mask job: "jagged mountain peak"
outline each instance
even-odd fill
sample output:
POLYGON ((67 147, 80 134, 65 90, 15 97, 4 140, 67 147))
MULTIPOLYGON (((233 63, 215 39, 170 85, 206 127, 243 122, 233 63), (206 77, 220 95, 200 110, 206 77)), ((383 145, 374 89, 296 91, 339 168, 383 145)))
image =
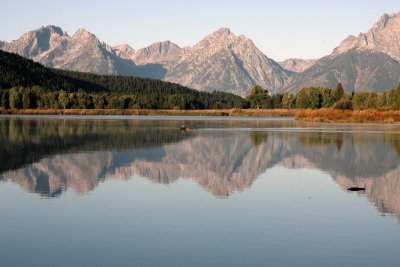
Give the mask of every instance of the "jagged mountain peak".
POLYGON ((121 44, 113 47, 112 48, 115 54, 124 59, 131 59, 133 58, 136 51, 132 47, 127 44, 121 44))
POLYGON ((386 13, 385 13, 374 26, 375 27, 384 28, 387 24, 387 23, 389 20, 391 16, 390 16, 386 13))
POLYGON ((154 43, 147 47, 135 50, 128 45, 121 45, 113 47, 113 49, 117 55, 125 59, 132 60, 136 64, 140 65, 153 64, 160 64, 164 62, 171 61, 175 59, 180 55, 183 50, 179 46, 168 40, 167 41, 159 42, 154 43))
POLYGON ((180 53, 182 49, 178 45, 168 40, 166 41, 154 43, 147 47, 138 50, 138 55, 143 54, 146 56, 156 55, 169 57, 170 55, 173 57, 180 53))
POLYGON ((220 29, 206 36, 199 42, 192 47, 185 47, 186 55, 192 56, 198 53, 203 54, 210 54, 219 53, 223 51, 235 54, 243 54, 254 53, 261 57, 267 58, 256 46, 251 39, 248 38, 244 35, 237 35, 232 32, 229 28, 220 28, 220 29))
POLYGON ((166 41, 154 43, 147 47, 137 50, 137 51, 132 59, 137 64, 159 64, 165 62, 169 62, 174 60, 178 58, 181 54, 183 50, 179 46, 168 40, 166 41))
POLYGON ((385 53, 368 50, 359 50, 353 49, 346 52, 335 55, 330 55, 320 59, 302 73, 297 73, 291 77, 285 85, 285 90, 293 92, 305 87, 316 86, 322 86, 330 88, 334 88, 340 81, 348 92, 354 91, 371 90, 377 92, 381 92, 394 87, 400 79, 400 66, 399 62, 395 60, 385 53))
POLYGON ((192 88, 208 91, 221 90, 244 96, 248 94, 250 87, 255 84, 259 84, 267 88, 272 92, 276 92, 282 87, 284 82, 288 77, 289 73, 278 64, 263 54, 254 44, 251 40, 242 35, 237 36, 227 28, 222 28, 208 35, 192 47, 186 47, 180 58, 168 64, 168 70, 165 78, 167 81, 176 82, 192 88))
POLYGON ((46 52, 52 49, 60 43, 63 43, 65 39, 71 38, 61 28, 53 25, 47 25, 39 28, 28 32, 22 35, 19 39, 15 40, 10 43, 3 43, 1 49, 7 51, 16 53, 28 58, 33 59, 41 54, 46 52))
POLYGON ((230 28, 224 27, 221 28, 204 37, 204 39, 219 39, 224 40, 222 39, 227 38, 231 40, 236 40, 240 39, 241 40, 246 40, 250 41, 252 40, 246 37, 246 36, 242 34, 238 35, 232 32, 230 28))
POLYGON ((66 32, 63 31, 60 27, 53 25, 46 25, 48 26, 43 26, 37 29, 24 33, 20 39, 16 40, 17 41, 21 39, 34 38, 39 38, 44 35, 48 35, 49 36, 53 34, 60 36, 68 36, 66 32))
POLYGON ((380 17, 380 19, 375 23, 373 27, 375 27, 381 29, 385 28, 390 20, 399 19, 400 19, 400 11, 396 13, 392 13, 390 14, 386 13, 380 17))
POLYGON ((88 39, 90 38, 95 39, 93 38, 97 39, 97 37, 93 34, 87 30, 83 28, 79 28, 74 34, 72 37, 74 39, 88 39))
POLYGON ((179 46, 172 42, 168 40, 160 42, 158 42, 154 43, 149 46, 143 49, 150 50, 153 48, 159 49, 160 51, 169 47, 173 47, 180 48, 179 46))
POLYGON ((214 35, 223 36, 232 34, 231 30, 229 29, 231 28, 223 27, 219 29, 212 33, 211 35, 214 35))
POLYGON ((278 62, 281 66, 287 70, 300 73, 304 71, 313 65, 317 60, 315 59, 305 59, 295 58, 291 58, 280 62, 278 62))
POLYGON ((158 42, 141 49, 136 50, 128 45, 120 45, 113 47, 101 42, 96 36, 82 27, 71 37, 59 27, 51 25, 26 33, 19 39, 10 43, 0 41, 0 48, 6 51, 17 53, 51 67, 105 74, 137 75, 162 79, 200 90, 211 91, 217 90, 230 92, 245 96, 252 84, 259 84, 274 93, 286 90, 295 92, 303 86, 331 86, 342 80, 349 90, 360 90, 364 88, 372 90, 380 91, 398 82, 398 67, 400 59, 400 12, 381 16, 368 32, 346 38, 330 55, 319 60, 314 66, 312 61, 304 61, 297 59, 290 59, 280 65, 260 51, 252 40, 243 35, 237 35, 228 28, 223 27, 206 36, 194 46, 182 48, 170 41, 158 42))
POLYGON ((121 44, 119 45, 113 46, 113 49, 118 50, 134 50, 130 45, 126 44, 121 44))
POLYGON ((44 31, 42 30, 48 31, 52 33, 59 34, 57 35, 63 36, 67 36, 67 33, 63 31, 60 27, 53 25, 47 25, 42 27, 35 31, 44 31))
POLYGON ((341 44, 333 50, 333 55, 337 55, 346 52, 350 50, 370 50, 374 52, 381 52, 386 54, 397 60, 400 60, 400 12, 396 13, 390 14, 385 14, 369 29, 367 33, 361 33, 357 36, 351 35, 341 42, 341 44))
POLYGON ((196 44, 193 48, 200 48, 208 46, 226 46, 236 41, 237 41, 238 37, 234 33, 233 34, 229 28, 221 28, 216 31, 204 37, 200 42, 196 44))
POLYGON ((361 33, 357 36, 351 35, 341 42, 339 46, 333 50, 332 54, 322 58, 302 73, 297 73, 287 80, 284 90, 295 92, 303 87, 314 86, 324 86, 332 88, 341 81, 347 91, 352 91, 371 90, 377 92, 383 91, 394 87, 400 79, 400 11, 399 13, 385 14, 379 18, 369 30, 365 33, 361 33))

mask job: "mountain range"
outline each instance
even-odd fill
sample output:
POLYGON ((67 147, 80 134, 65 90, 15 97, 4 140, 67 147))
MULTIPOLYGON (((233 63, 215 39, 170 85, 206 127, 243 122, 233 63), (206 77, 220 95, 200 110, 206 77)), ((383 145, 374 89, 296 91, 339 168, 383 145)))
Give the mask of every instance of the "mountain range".
POLYGON ((0 41, 0 49, 18 54, 49 67, 102 74, 112 74, 147 77, 165 80, 199 90, 208 91, 219 90, 245 96, 253 84, 258 84, 266 88, 273 94, 286 91, 294 92, 306 86, 319 86, 334 87, 340 81, 348 91, 359 91, 365 89, 379 92, 394 87, 400 79, 400 12, 392 15, 384 14, 367 33, 360 33, 357 37, 352 35, 343 40, 329 55, 317 60, 289 59, 279 63, 268 57, 256 47, 252 40, 242 35, 235 35, 227 28, 222 28, 208 35, 195 45, 182 48, 169 41, 155 43, 145 48, 136 50, 126 44, 113 47, 101 41, 93 34, 84 29, 79 29, 71 37, 59 27, 48 26, 25 33, 17 40, 10 42, 0 41))

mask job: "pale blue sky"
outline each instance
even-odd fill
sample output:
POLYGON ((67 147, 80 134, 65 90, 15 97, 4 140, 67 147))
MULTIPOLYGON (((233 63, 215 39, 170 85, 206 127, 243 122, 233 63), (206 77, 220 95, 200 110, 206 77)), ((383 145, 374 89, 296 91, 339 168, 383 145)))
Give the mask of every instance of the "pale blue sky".
POLYGON ((24 33, 44 25, 57 25, 72 35, 78 28, 83 27, 93 33, 101 40, 111 45, 127 43, 134 48, 141 48, 158 41, 170 40, 183 47, 193 45, 206 35, 222 27, 229 27, 235 34, 243 34, 252 39, 255 43, 268 57, 278 60, 294 57, 307 58, 317 58, 328 54, 348 35, 367 31, 382 14, 400 11, 400 2, 396 0, 338 0, 334 1, 290 0, 263 1, 251 0, 242 1, 210 0, 196 1, 172 0, 168 1, 152 0, 134 1, 115 0, 79 1, 75 0, 63 1, 38 0, 34 1, 12 0, 0 0, 1 7, 0 26, 0 40, 12 41, 24 33))

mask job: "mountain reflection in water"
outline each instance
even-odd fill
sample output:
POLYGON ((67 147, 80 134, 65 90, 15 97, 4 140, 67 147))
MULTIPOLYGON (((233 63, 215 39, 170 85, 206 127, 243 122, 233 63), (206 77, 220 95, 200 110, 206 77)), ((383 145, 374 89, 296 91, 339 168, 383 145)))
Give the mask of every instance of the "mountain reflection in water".
POLYGON ((399 160, 400 146, 400 127, 392 126, 341 126, 304 123, 289 121, 268 121, 264 120, 244 121, 218 121, 142 120, 106 120, 10 118, 0 118, 0 146, 0 179, 15 182, 28 191, 38 193, 46 197, 57 197, 70 187, 78 194, 83 194, 96 188, 98 184, 106 179, 117 179, 126 180, 133 176, 141 176, 158 183, 168 184, 180 179, 191 179, 207 191, 218 197, 227 197, 235 191, 242 191, 250 187, 260 174, 277 165, 283 166, 290 169, 305 168, 317 169, 327 173, 345 190, 351 186, 366 187, 364 194, 381 213, 395 215, 400 219, 400 164, 399 160), (198 129, 193 132, 181 132, 178 127, 183 124, 198 129))

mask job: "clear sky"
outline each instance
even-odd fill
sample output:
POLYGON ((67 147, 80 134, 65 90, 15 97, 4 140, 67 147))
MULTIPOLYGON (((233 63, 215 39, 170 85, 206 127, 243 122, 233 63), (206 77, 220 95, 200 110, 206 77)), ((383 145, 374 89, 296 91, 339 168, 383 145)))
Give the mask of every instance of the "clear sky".
POLYGON ((278 60, 295 57, 304 58, 317 58, 328 54, 348 35, 367 31, 381 15, 400 11, 400 0, 337 0, 333 1, 313 0, 247 0, 243 1, 229 0, 199 0, 195 1, 183 0, 144 0, 140 1, 108 0, 70 0, 66 1, 48 0, 0 0, 1 7, 0 26, 0 40, 10 41, 18 38, 25 32, 47 25, 57 25, 72 35, 77 29, 82 27, 93 33, 101 40, 111 45, 126 43, 135 48, 141 48, 158 41, 170 40, 182 47, 195 44, 206 35, 222 27, 228 27, 236 34, 242 34, 252 39, 255 43, 268 57, 278 60))

